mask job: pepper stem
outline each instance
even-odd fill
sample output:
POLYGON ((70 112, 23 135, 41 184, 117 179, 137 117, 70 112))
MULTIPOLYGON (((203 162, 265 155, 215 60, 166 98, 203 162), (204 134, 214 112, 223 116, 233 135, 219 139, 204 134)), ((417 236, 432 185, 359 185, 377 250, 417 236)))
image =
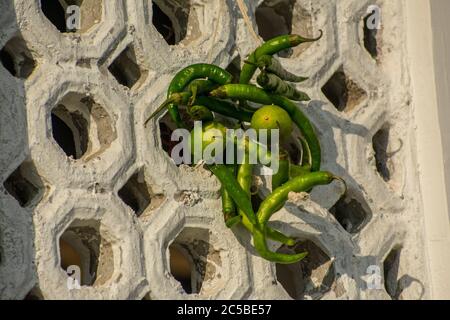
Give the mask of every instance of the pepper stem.
POLYGON ((146 127, 149 121, 152 119, 165 109, 172 103, 175 102, 176 99, 175 98, 171 96, 158 107, 150 116, 144 123, 145 128, 146 127))

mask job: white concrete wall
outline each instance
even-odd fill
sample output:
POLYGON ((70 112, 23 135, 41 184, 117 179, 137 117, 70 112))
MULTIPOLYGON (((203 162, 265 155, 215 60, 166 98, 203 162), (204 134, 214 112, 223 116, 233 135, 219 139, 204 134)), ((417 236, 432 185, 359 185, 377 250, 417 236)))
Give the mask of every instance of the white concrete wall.
MULTIPOLYGON (((288 299, 289 295, 277 279, 276 267, 255 255, 248 233, 241 229, 230 231, 223 224, 217 181, 203 168, 176 167, 163 151, 157 120, 144 127, 142 122, 164 100, 168 82, 180 68, 196 62, 211 62, 226 68, 239 54, 242 61, 262 40, 254 38, 234 0, 207 1, 192 0, 186 39, 177 45, 169 46, 153 25, 151 0, 106 1, 101 19, 84 33, 62 34, 43 15, 37 0, 0 2, 0 47, 4 47, 19 32, 38 67, 26 80, 14 77, 0 64, 0 104, 2 108, 0 119, 0 182, 10 181, 11 175, 23 162, 21 174, 38 189, 35 200, 21 207, 2 182, 0 186, 0 298, 21 299, 31 291, 45 299, 183 299, 249 298, 288 299), (75 290, 67 290, 65 271, 60 267, 59 238, 72 239, 85 226, 95 228, 104 241, 99 247, 98 283, 75 290), (76 160, 67 157, 52 137, 51 111, 62 101, 66 103, 70 91, 91 98, 102 107, 94 112, 78 101, 72 105, 89 123, 91 141, 86 156, 76 160), (205 278, 200 294, 188 295, 170 273, 168 248, 173 241, 183 243, 188 249, 204 251, 204 243, 210 244, 199 271, 205 278), (164 194, 164 200, 155 208, 148 207, 139 218, 120 198, 119 191, 137 171, 153 195, 164 194), (108 69, 127 46, 133 47, 142 76, 131 89, 119 84, 108 69), (101 137, 101 132, 109 132, 110 141, 101 137)), ((274 217, 274 226, 293 236, 312 241, 318 248, 308 261, 286 273, 305 299, 420 299, 449 296, 445 271, 444 247, 448 242, 448 215, 444 163, 447 147, 439 128, 445 97, 440 95, 443 75, 433 73, 433 63, 440 60, 431 40, 433 21, 427 1, 297 0, 293 13, 293 32, 325 33, 321 40, 280 61, 292 72, 310 76, 300 87, 313 98, 309 105, 299 105, 315 124, 323 149, 323 168, 342 176, 349 184, 348 204, 337 209, 346 219, 338 221, 332 213, 342 190, 338 184, 315 190, 310 198, 294 199, 274 217), (382 28, 376 34, 378 56, 375 60, 364 47, 363 19, 370 4, 378 4, 382 10, 382 28), (340 69, 345 73, 350 97, 346 109, 339 112, 321 90, 340 69), (376 144, 385 151, 384 169, 377 173, 377 160, 372 141, 380 130, 388 131, 388 139, 376 144), (347 232, 356 219, 354 203, 359 203, 366 214, 358 230, 347 232), (380 288, 368 289, 368 283, 376 283, 369 270, 380 271, 380 288), (391 261, 391 252, 401 252, 391 261), (332 280, 329 284, 322 280, 328 275, 332 280)), ((259 32, 254 12, 262 0, 245 0, 253 30, 259 32)), ((78 238, 70 244, 84 252, 82 264, 89 265, 88 245, 78 238)), ((173 19, 181 19, 172 7, 177 1, 158 1, 173 19)), ((260 192, 263 197, 270 191, 262 185, 260 192)), ((339 84, 330 84, 331 89, 339 93, 339 84)), ((99 240, 96 234, 91 239, 92 246, 99 240)))

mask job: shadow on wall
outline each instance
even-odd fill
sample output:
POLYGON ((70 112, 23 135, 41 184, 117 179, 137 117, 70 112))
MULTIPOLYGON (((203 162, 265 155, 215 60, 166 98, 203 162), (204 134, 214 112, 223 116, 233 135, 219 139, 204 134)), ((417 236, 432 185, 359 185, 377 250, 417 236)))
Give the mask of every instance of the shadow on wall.
MULTIPOLYGON (((345 292, 338 280, 344 275, 336 272, 334 265, 337 257, 331 256, 321 247, 320 243, 306 238, 298 238, 298 243, 293 247, 281 246, 278 252, 291 254, 295 253, 308 252, 308 256, 298 263, 290 265, 276 265, 276 276, 278 282, 292 298, 297 300, 312 299, 320 299, 330 291, 334 291, 337 298, 341 297, 345 292)), ((425 293, 425 287, 421 281, 406 274, 399 277, 401 273, 400 267, 402 247, 394 247, 384 259, 381 265, 376 264, 380 257, 372 256, 359 256, 359 266, 368 273, 356 274, 347 274, 347 278, 353 278, 361 291, 370 291, 369 284, 375 285, 372 289, 377 291, 384 290, 392 300, 403 300, 403 292, 414 290, 415 299, 422 299, 425 293), (374 273, 370 271, 373 266, 379 267, 379 278, 373 277, 374 273)), ((309 226, 317 225, 319 220, 325 220, 325 218, 302 211, 287 209, 291 214, 297 216, 309 226)), ((282 230, 289 235, 300 235, 299 230, 288 224, 276 220, 273 225, 278 230, 282 230)), ((321 232, 318 228, 314 232, 321 232)), ((344 268, 349 271, 353 268, 344 268)), ((376 294, 374 296, 382 297, 376 294)))
POLYGON ((44 184, 40 177, 30 156, 27 128, 27 118, 26 105, 27 97, 24 86, 26 80, 30 78, 37 67, 37 63, 34 55, 20 31, 14 14, 13 1, 1 1, 0 6, 0 102, 1 109, 0 122, 0 175, 0 276, 0 299, 11 299, 36 298, 38 288, 33 290, 36 294, 28 294, 35 284, 37 276, 32 264, 34 257, 33 241, 34 237, 32 218, 33 211, 45 192, 44 184))

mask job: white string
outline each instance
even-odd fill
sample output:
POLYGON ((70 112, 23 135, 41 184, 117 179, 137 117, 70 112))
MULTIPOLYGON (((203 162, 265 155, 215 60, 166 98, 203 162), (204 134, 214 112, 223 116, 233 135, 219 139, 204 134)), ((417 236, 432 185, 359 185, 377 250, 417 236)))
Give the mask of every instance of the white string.
POLYGON ((212 60, 212 55, 214 48, 216 45, 216 38, 218 31, 220 20, 220 13, 217 17, 217 21, 214 29, 214 33, 213 35, 211 48, 209 52, 208 59, 208 63, 210 63, 210 65, 213 61, 212 60))
POLYGON ((257 43, 261 44, 262 42, 260 38, 255 31, 252 24, 248 14, 247 9, 243 1, 244 0, 236 0, 240 11, 243 17, 244 21, 247 26, 247 27, 257 43))

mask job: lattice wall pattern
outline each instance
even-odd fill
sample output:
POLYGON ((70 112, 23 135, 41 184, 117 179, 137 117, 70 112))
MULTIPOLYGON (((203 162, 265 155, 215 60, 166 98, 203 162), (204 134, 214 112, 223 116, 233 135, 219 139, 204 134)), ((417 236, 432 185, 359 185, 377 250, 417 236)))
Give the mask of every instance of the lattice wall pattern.
MULTIPOLYGON (((295 248, 271 246, 281 252, 308 250, 309 256, 297 265, 277 266, 259 258, 252 247, 248 233, 242 229, 229 230, 224 226, 217 182, 206 169, 174 165, 166 152, 171 128, 162 117, 144 127, 143 122, 165 98, 165 91, 173 75, 183 67, 196 62, 210 62, 236 72, 247 55, 259 44, 244 21, 235 0, 104 0, 64 1, 8 0, 0 3, 0 299, 220 299, 423 299, 429 296, 423 241, 423 227, 415 155, 414 120, 412 116, 408 67, 402 39, 404 26, 403 1, 331 0, 244 0, 254 29, 262 39, 290 32, 313 36, 324 30, 321 41, 280 54, 281 63, 292 72, 311 77, 299 86, 312 97, 311 103, 300 105, 316 126, 323 149, 323 168, 342 176, 348 183, 349 193, 339 201, 342 188, 337 184, 319 188, 308 197, 292 198, 286 207, 275 215, 273 225, 286 233, 305 240, 295 248), (71 32, 64 24, 64 5, 81 4, 82 25, 79 31, 71 32), (382 11, 381 30, 369 30, 364 23, 370 3, 378 5, 382 11), (68 290, 66 268, 71 265, 81 266, 81 290, 68 290), (380 289, 370 289, 372 270, 380 270, 380 289)), ((270 191, 262 186, 260 197, 270 191)))

